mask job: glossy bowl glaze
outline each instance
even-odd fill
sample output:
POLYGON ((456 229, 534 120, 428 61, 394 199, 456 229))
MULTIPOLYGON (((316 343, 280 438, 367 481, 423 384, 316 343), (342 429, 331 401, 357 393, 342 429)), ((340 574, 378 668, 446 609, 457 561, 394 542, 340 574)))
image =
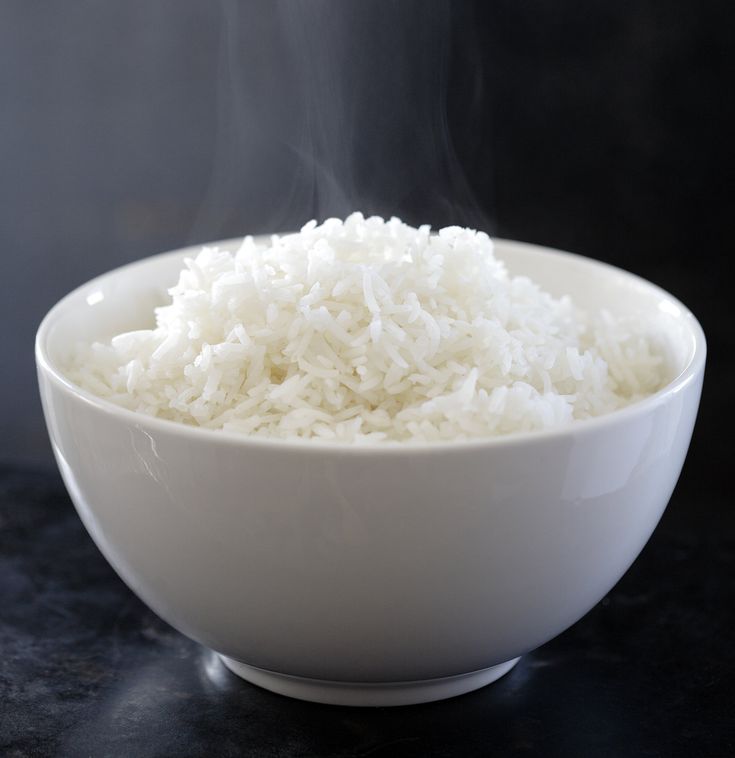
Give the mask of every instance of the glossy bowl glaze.
POLYGON ((654 329, 666 354, 671 381, 663 390, 620 411, 556 430, 447 444, 341 445, 329 442, 265 440, 186 426, 129 412, 87 393, 66 379, 61 367, 72 343, 151 325, 152 310, 175 280, 186 250, 154 257, 105 274, 74 291, 51 309, 38 330, 36 350, 40 390, 53 449, 73 502, 96 544, 125 582, 160 616, 183 633, 219 653, 230 668, 248 680, 281 693, 322 702, 362 705, 391 705, 435 700, 475 689, 506 673, 520 656, 554 637, 581 617, 611 589, 643 548, 670 498, 686 455, 698 407, 706 353, 704 335, 694 316, 672 296, 640 278, 599 262, 526 244, 498 241, 496 249, 513 274, 527 274, 554 295, 569 294, 583 308, 639 313, 654 329))

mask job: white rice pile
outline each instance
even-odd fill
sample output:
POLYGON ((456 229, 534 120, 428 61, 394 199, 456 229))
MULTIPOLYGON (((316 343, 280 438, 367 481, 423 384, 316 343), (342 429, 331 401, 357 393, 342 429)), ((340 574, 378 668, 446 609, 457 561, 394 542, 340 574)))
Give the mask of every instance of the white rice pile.
POLYGON ((448 441, 554 427, 615 410, 659 388, 662 382, 661 363, 638 324, 618 323, 605 313, 590 318, 576 310, 569 298, 554 299, 525 277, 512 278, 493 254, 493 244, 485 233, 451 226, 431 235, 428 225, 415 229, 394 218, 388 221, 355 213, 343 221, 331 218, 319 227, 313 220, 297 234, 273 237, 263 246, 247 236, 235 254, 209 246, 187 261, 168 305, 155 309, 156 329, 123 333, 106 342, 78 347, 69 376, 84 388, 128 409, 192 425, 272 438, 319 438, 343 441, 448 441))

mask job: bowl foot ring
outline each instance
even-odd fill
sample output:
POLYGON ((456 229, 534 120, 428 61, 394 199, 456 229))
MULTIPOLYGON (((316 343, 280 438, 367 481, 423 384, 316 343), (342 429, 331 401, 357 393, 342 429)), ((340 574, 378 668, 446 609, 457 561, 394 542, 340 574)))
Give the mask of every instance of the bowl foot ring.
POLYGON ((416 704, 440 700, 464 694, 480 688, 495 681, 511 670, 521 658, 516 658, 488 668, 464 674, 442 678, 415 681, 380 683, 357 683, 312 679, 282 674, 254 667, 225 656, 219 656, 226 667, 234 673, 249 682, 275 693, 306 701, 335 705, 380 707, 416 704))

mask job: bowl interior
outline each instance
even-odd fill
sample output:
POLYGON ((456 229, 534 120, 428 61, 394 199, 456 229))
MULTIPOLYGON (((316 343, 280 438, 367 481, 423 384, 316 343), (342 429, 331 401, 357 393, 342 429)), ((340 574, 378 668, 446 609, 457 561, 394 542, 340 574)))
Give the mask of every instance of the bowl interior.
MULTIPOLYGON (((642 319, 647 333, 665 357, 666 374, 670 382, 686 370, 693 360, 699 342, 704 343, 700 328, 692 314, 676 299, 660 288, 630 273, 593 260, 524 243, 496 240, 496 255, 506 263, 511 274, 527 276, 557 298, 568 294, 577 305, 590 313, 605 308, 616 316, 631 315, 642 319)), ((167 301, 167 289, 176 283, 184 257, 196 255, 200 245, 145 259, 107 273, 83 285, 59 302, 48 315, 39 331, 39 348, 52 368, 63 374, 63 366, 72 347, 79 342, 104 339, 124 331, 149 328, 154 325, 153 309, 167 301)), ((218 243, 223 248, 235 250, 239 245, 239 239, 218 243)))

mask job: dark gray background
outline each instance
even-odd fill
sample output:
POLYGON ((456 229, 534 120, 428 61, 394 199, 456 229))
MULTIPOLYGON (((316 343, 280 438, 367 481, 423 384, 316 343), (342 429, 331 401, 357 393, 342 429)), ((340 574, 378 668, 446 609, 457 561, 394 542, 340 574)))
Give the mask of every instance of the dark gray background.
POLYGON ((292 229, 315 215, 343 214, 353 208, 399 215, 412 222, 475 224, 500 235, 569 249, 628 268, 671 290, 695 311, 709 336, 710 356, 705 398, 688 467, 691 485, 712 486, 712 471, 725 471, 729 447, 716 442, 730 398, 728 376, 732 370, 731 302, 724 296, 732 211, 732 78, 726 68, 733 16, 729 2, 556 2, 362 2, 207 2, 203 0, 70 0, 60 3, 1 0, 0 5, 0 248, 3 258, 0 328, 3 347, 0 461, 51 464, 35 383, 32 350, 34 330, 47 309, 69 289, 114 266, 180 245, 241 234, 292 229))

